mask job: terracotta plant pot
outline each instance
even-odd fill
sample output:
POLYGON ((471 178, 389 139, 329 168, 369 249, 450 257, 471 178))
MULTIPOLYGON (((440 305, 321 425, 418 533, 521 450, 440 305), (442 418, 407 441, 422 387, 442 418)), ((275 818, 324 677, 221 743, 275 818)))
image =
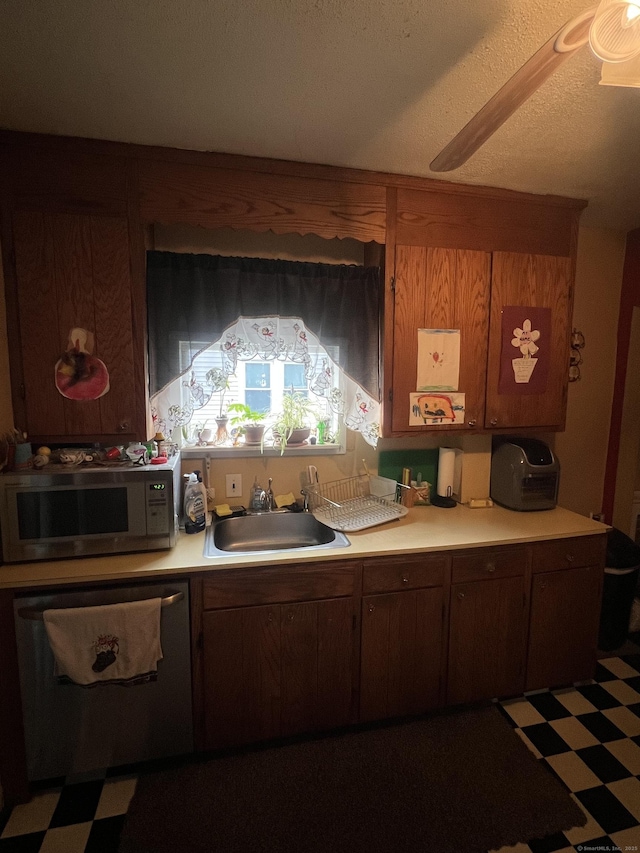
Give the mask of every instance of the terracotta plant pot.
POLYGON ((245 445, 250 446, 260 445, 262 443, 265 426, 262 424, 245 424, 242 428, 245 439, 245 445))

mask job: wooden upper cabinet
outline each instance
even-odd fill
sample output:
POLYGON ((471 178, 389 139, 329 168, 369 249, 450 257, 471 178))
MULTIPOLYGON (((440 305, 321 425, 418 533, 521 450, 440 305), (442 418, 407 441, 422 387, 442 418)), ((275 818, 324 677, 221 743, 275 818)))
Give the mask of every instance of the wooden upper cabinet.
POLYGON ((143 435, 145 428, 144 398, 137 394, 134 381, 134 359, 128 219, 120 217, 17 211, 12 219, 15 255, 16 298, 19 324, 26 427, 32 440, 106 439, 110 436, 125 439, 143 435), (77 327, 85 329, 94 335, 93 354, 105 363, 110 375, 110 390, 97 400, 75 401, 62 396, 54 384, 54 367, 67 348, 70 330, 77 327))
POLYGON ((442 430, 441 426, 409 426, 410 393, 417 391, 418 328, 460 329, 460 369, 458 390, 465 393, 465 419, 463 424, 447 425, 447 430, 462 430, 483 426, 488 333, 491 256, 486 252, 453 249, 398 245, 396 251, 395 296, 394 304, 392 433, 420 432, 426 430, 442 430))
MULTIPOLYGON (((571 258, 543 255, 495 252, 492 259, 491 307, 485 424, 487 428, 545 427, 559 429, 564 426, 568 378, 573 266, 571 258), (537 344, 547 361, 548 370, 545 383, 534 393, 500 393, 501 356, 503 343, 503 309, 507 306, 522 307, 522 323, 527 319, 526 307, 550 308, 550 329, 547 336, 542 335, 537 344)), ((513 348, 513 358, 521 354, 513 348)), ((542 366, 539 362, 536 369, 542 366)))
POLYGON ((381 244, 385 242, 386 192, 384 185, 373 183, 355 183, 338 179, 319 179, 281 174, 208 167, 187 163, 167 163, 144 158, 139 163, 140 197, 140 213, 143 220, 149 222, 182 223, 211 228, 227 227, 260 232, 315 234, 328 239, 349 237, 364 242, 374 241, 381 244))

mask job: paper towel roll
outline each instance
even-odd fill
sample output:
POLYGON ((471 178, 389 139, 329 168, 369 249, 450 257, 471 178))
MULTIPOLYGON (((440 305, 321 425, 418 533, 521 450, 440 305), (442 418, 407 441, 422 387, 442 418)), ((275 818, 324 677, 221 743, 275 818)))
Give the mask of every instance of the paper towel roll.
POLYGON ((451 497, 454 491, 455 466, 456 462, 456 451, 452 448, 441 447, 439 450, 438 473, 437 478, 437 495, 445 497, 451 497))

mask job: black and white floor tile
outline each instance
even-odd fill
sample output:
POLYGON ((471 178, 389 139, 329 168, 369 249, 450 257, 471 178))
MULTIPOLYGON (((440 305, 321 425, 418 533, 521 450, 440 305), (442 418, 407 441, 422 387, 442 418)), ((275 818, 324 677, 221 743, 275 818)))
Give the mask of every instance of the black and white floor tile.
POLYGON ((535 755, 562 781, 588 818, 586 826, 503 849, 499 853, 561 853, 599 851, 640 851, 640 653, 621 657, 604 658, 598 661, 594 682, 561 690, 535 692, 499 704, 502 712, 535 755))
MULTIPOLYGON (((587 816, 587 826, 502 849, 498 853, 564 853, 598 851, 640 851, 640 654, 600 659, 593 682, 561 690, 534 692, 499 704, 503 714, 530 749, 563 783, 587 816)), ((11 813, 0 816, 0 853, 117 853, 119 839, 129 803, 135 790, 137 775, 120 768, 96 774, 88 778, 70 778, 54 780, 37 792, 30 803, 16 807, 11 813)))

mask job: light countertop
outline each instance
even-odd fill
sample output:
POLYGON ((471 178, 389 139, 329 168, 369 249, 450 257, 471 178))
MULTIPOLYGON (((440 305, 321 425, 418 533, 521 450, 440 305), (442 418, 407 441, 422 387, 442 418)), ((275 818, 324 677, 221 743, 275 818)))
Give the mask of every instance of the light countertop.
POLYGON ((313 551, 282 551, 241 556, 203 558, 204 534, 185 535, 182 531, 175 547, 171 550, 119 555, 6 565, 0 567, 0 588, 22 588, 120 580, 141 582, 165 576, 250 566, 351 559, 366 557, 504 545, 603 533, 607 531, 608 526, 561 508, 540 512, 514 512, 496 506, 484 509, 471 509, 461 505, 451 509, 428 507, 412 508, 403 519, 356 533, 349 533, 350 547, 313 551))

